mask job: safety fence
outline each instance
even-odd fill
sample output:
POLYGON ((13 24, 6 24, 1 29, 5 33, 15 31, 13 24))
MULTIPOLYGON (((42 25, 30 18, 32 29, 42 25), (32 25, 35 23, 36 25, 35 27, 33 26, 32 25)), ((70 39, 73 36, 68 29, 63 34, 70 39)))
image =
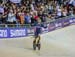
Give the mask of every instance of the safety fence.
MULTIPOLYGON (((15 25, 7 24, 1 24, 0 27, 0 38, 11 38, 22 37, 34 35, 34 27, 33 27, 29 24, 25 25, 27 24, 24 25, 16 24, 17 25, 13 24, 15 25), (13 27, 10 26, 15 26, 13 27)), ((66 17, 54 20, 54 21, 43 23, 44 26, 46 26, 46 27, 42 27, 42 33, 46 33, 57 29, 63 28, 67 26, 75 24, 75 16, 68 16, 70 17, 66 17)))

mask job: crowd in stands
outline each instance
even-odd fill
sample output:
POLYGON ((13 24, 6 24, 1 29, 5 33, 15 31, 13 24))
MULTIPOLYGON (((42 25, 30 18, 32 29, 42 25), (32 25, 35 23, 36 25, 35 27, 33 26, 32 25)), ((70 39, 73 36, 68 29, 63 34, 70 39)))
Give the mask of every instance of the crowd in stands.
POLYGON ((74 16, 75 12, 75 0, 8 0, 2 1, 0 0, 0 24, 31 24, 39 22, 37 21, 41 22, 45 22, 50 21, 54 19, 57 19, 68 16, 74 16))

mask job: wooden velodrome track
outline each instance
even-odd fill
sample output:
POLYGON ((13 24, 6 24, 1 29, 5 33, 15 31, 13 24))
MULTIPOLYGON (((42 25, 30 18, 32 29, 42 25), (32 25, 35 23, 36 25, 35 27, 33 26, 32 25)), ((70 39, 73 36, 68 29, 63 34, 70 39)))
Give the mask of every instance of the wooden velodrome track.
POLYGON ((30 37, 26 37, 13 39, 0 39, 0 57, 75 57, 75 25, 74 25, 61 29, 51 32, 41 35, 41 50, 39 51, 33 51, 32 43, 34 38, 30 37))

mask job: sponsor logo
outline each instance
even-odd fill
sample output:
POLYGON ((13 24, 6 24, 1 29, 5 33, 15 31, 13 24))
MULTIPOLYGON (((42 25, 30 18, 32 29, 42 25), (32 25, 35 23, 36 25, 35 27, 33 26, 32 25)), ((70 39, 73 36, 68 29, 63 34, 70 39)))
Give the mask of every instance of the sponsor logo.
POLYGON ((26 35, 26 30, 24 29, 18 29, 20 30, 17 29, 15 30, 10 30, 10 37, 13 37, 24 36, 26 35))
POLYGON ((56 22, 55 27, 61 27, 62 25, 62 23, 57 23, 56 22))
POLYGON ((0 30, 0 37, 7 37, 7 30, 0 30))
POLYGON ((71 23, 67 22, 64 22, 63 25, 65 26, 67 26, 71 23))
POLYGON ((69 20, 70 23, 74 22, 72 21, 74 20, 69 20))

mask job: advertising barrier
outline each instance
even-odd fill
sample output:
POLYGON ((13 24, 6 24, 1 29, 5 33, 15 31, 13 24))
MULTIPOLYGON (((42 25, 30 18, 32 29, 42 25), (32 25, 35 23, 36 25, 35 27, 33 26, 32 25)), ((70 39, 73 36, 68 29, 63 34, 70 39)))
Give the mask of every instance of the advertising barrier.
POLYGON ((9 38, 22 37, 27 36, 27 29, 25 28, 3 28, 5 29, 1 28, 0 29, 0 38, 9 38))
POLYGON ((27 36, 31 36, 34 35, 34 27, 30 27, 32 28, 27 28, 27 36))
MULTIPOLYGON (((0 38, 11 38, 22 37, 34 35, 34 27, 28 28, 24 27, 26 28, 0 28, 0 38)), ((75 24, 75 17, 64 17, 66 18, 62 18, 54 21, 52 22, 42 24, 46 26, 48 27, 42 27, 42 33, 45 33, 58 29, 71 25, 75 24)))

